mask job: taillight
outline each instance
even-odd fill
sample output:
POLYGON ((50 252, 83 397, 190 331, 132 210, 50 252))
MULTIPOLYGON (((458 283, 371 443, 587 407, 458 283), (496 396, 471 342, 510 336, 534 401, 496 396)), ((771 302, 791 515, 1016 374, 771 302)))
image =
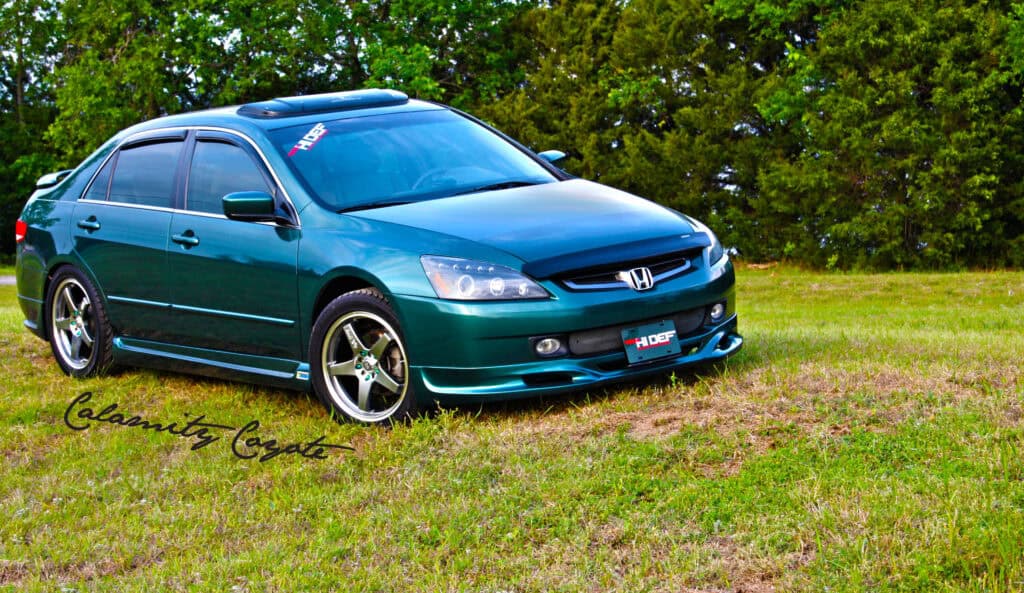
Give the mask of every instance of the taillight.
POLYGON ((27 232, 27 224, 25 221, 18 219, 15 226, 15 237, 16 243, 21 243, 26 238, 27 232))

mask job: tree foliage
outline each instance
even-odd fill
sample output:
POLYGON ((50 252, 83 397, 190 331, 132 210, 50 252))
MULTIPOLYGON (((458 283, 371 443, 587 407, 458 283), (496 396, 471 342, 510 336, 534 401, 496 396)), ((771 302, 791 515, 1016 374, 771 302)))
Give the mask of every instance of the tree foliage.
POLYGON ((23 0, 0 5, 0 27, 6 33, 0 39, 0 226, 0 253, 13 252, 13 224, 27 196, 26 188, 31 188, 38 176, 54 168, 56 163, 53 152, 43 140, 43 135, 55 115, 51 87, 46 81, 46 74, 53 64, 61 33, 55 23, 56 5, 50 0, 23 0))
POLYGON ((79 0, 14 0, 0 10, 6 35, 0 43, 0 151, 0 224, 9 227, 35 176, 59 166, 72 166, 118 129, 159 115, 280 96, 373 86, 398 88, 420 98, 448 102, 484 117, 536 149, 559 148, 571 153, 565 167, 576 174, 627 189, 706 220, 724 240, 755 260, 786 258, 814 266, 881 269, 1024 265, 1024 176, 1021 97, 1024 83, 1024 4, 922 0, 583 0, 579 1, 297 0, 79 0))
POLYGON ((1005 65, 1008 15, 983 4, 946 2, 926 6, 870 0, 828 22, 815 45, 789 51, 777 88, 757 105, 763 116, 779 125, 789 125, 801 149, 789 158, 767 164, 759 174, 764 199, 798 205, 775 224, 798 223, 809 232, 796 244, 802 252, 817 252, 815 263, 838 262, 844 265, 882 267, 1021 264, 1020 256, 1006 253, 1014 236, 1020 237, 1020 218, 1010 211, 1021 191, 1020 144, 1020 86, 1015 73, 1005 65))

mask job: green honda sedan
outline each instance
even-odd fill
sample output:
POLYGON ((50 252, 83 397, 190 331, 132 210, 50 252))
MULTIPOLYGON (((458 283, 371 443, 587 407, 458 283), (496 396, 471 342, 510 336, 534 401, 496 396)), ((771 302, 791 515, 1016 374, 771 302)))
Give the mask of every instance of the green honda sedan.
POLYGON ((277 99, 147 121, 118 133, 75 169, 43 176, 17 222, 17 286, 26 327, 49 344, 62 371, 79 378, 101 373, 115 365, 149 366, 313 391, 336 416, 368 423, 395 421, 431 404, 476 402, 574 390, 723 359, 739 350, 732 264, 715 235, 697 220, 621 191, 573 177, 556 166, 560 151, 534 152, 463 112, 382 89, 277 99))

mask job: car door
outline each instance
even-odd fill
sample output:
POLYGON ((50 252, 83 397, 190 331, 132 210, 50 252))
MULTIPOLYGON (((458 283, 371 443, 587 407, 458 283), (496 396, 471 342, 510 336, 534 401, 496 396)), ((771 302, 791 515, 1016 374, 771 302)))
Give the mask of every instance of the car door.
POLYGON ((131 139, 118 148, 101 168, 75 206, 72 231, 75 252, 95 279, 107 301, 109 318, 116 335, 154 340, 164 340, 170 317, 166 250, 178 171, 186 135, 184 130, 152 133, 131 139))
POLYGON ((197 131, 190 142, 183 202, 173 216, 168 247, 169 286, 174 312, 174 341, 185 345, 209 349, 295 360, 303 358, 299 342, 296 266, 299 229, 294 225, 229 220, 223 213, 222 199, 225 194, 242 191, 262 191, 278 196, 283 195, 257 153, 246 140, 234 134, 216 131, 197 131))

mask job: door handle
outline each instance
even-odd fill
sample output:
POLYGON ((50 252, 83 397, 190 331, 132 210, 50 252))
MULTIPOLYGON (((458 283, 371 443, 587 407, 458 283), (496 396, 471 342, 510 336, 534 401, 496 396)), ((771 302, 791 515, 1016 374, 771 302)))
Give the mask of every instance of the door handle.
POLYGON ((199 238, 195 236, 194 232, 192 230, 188 230, 180 234, 175 234, 171 237, 174 242, 184 246, 187 249, 198 245, 200 242, 199 238))
POLYGON ((101 227, 95 216, 91 216, 86 219, 78 221, 77 226, 88 231, 95 231, 100 229, 101 227))

